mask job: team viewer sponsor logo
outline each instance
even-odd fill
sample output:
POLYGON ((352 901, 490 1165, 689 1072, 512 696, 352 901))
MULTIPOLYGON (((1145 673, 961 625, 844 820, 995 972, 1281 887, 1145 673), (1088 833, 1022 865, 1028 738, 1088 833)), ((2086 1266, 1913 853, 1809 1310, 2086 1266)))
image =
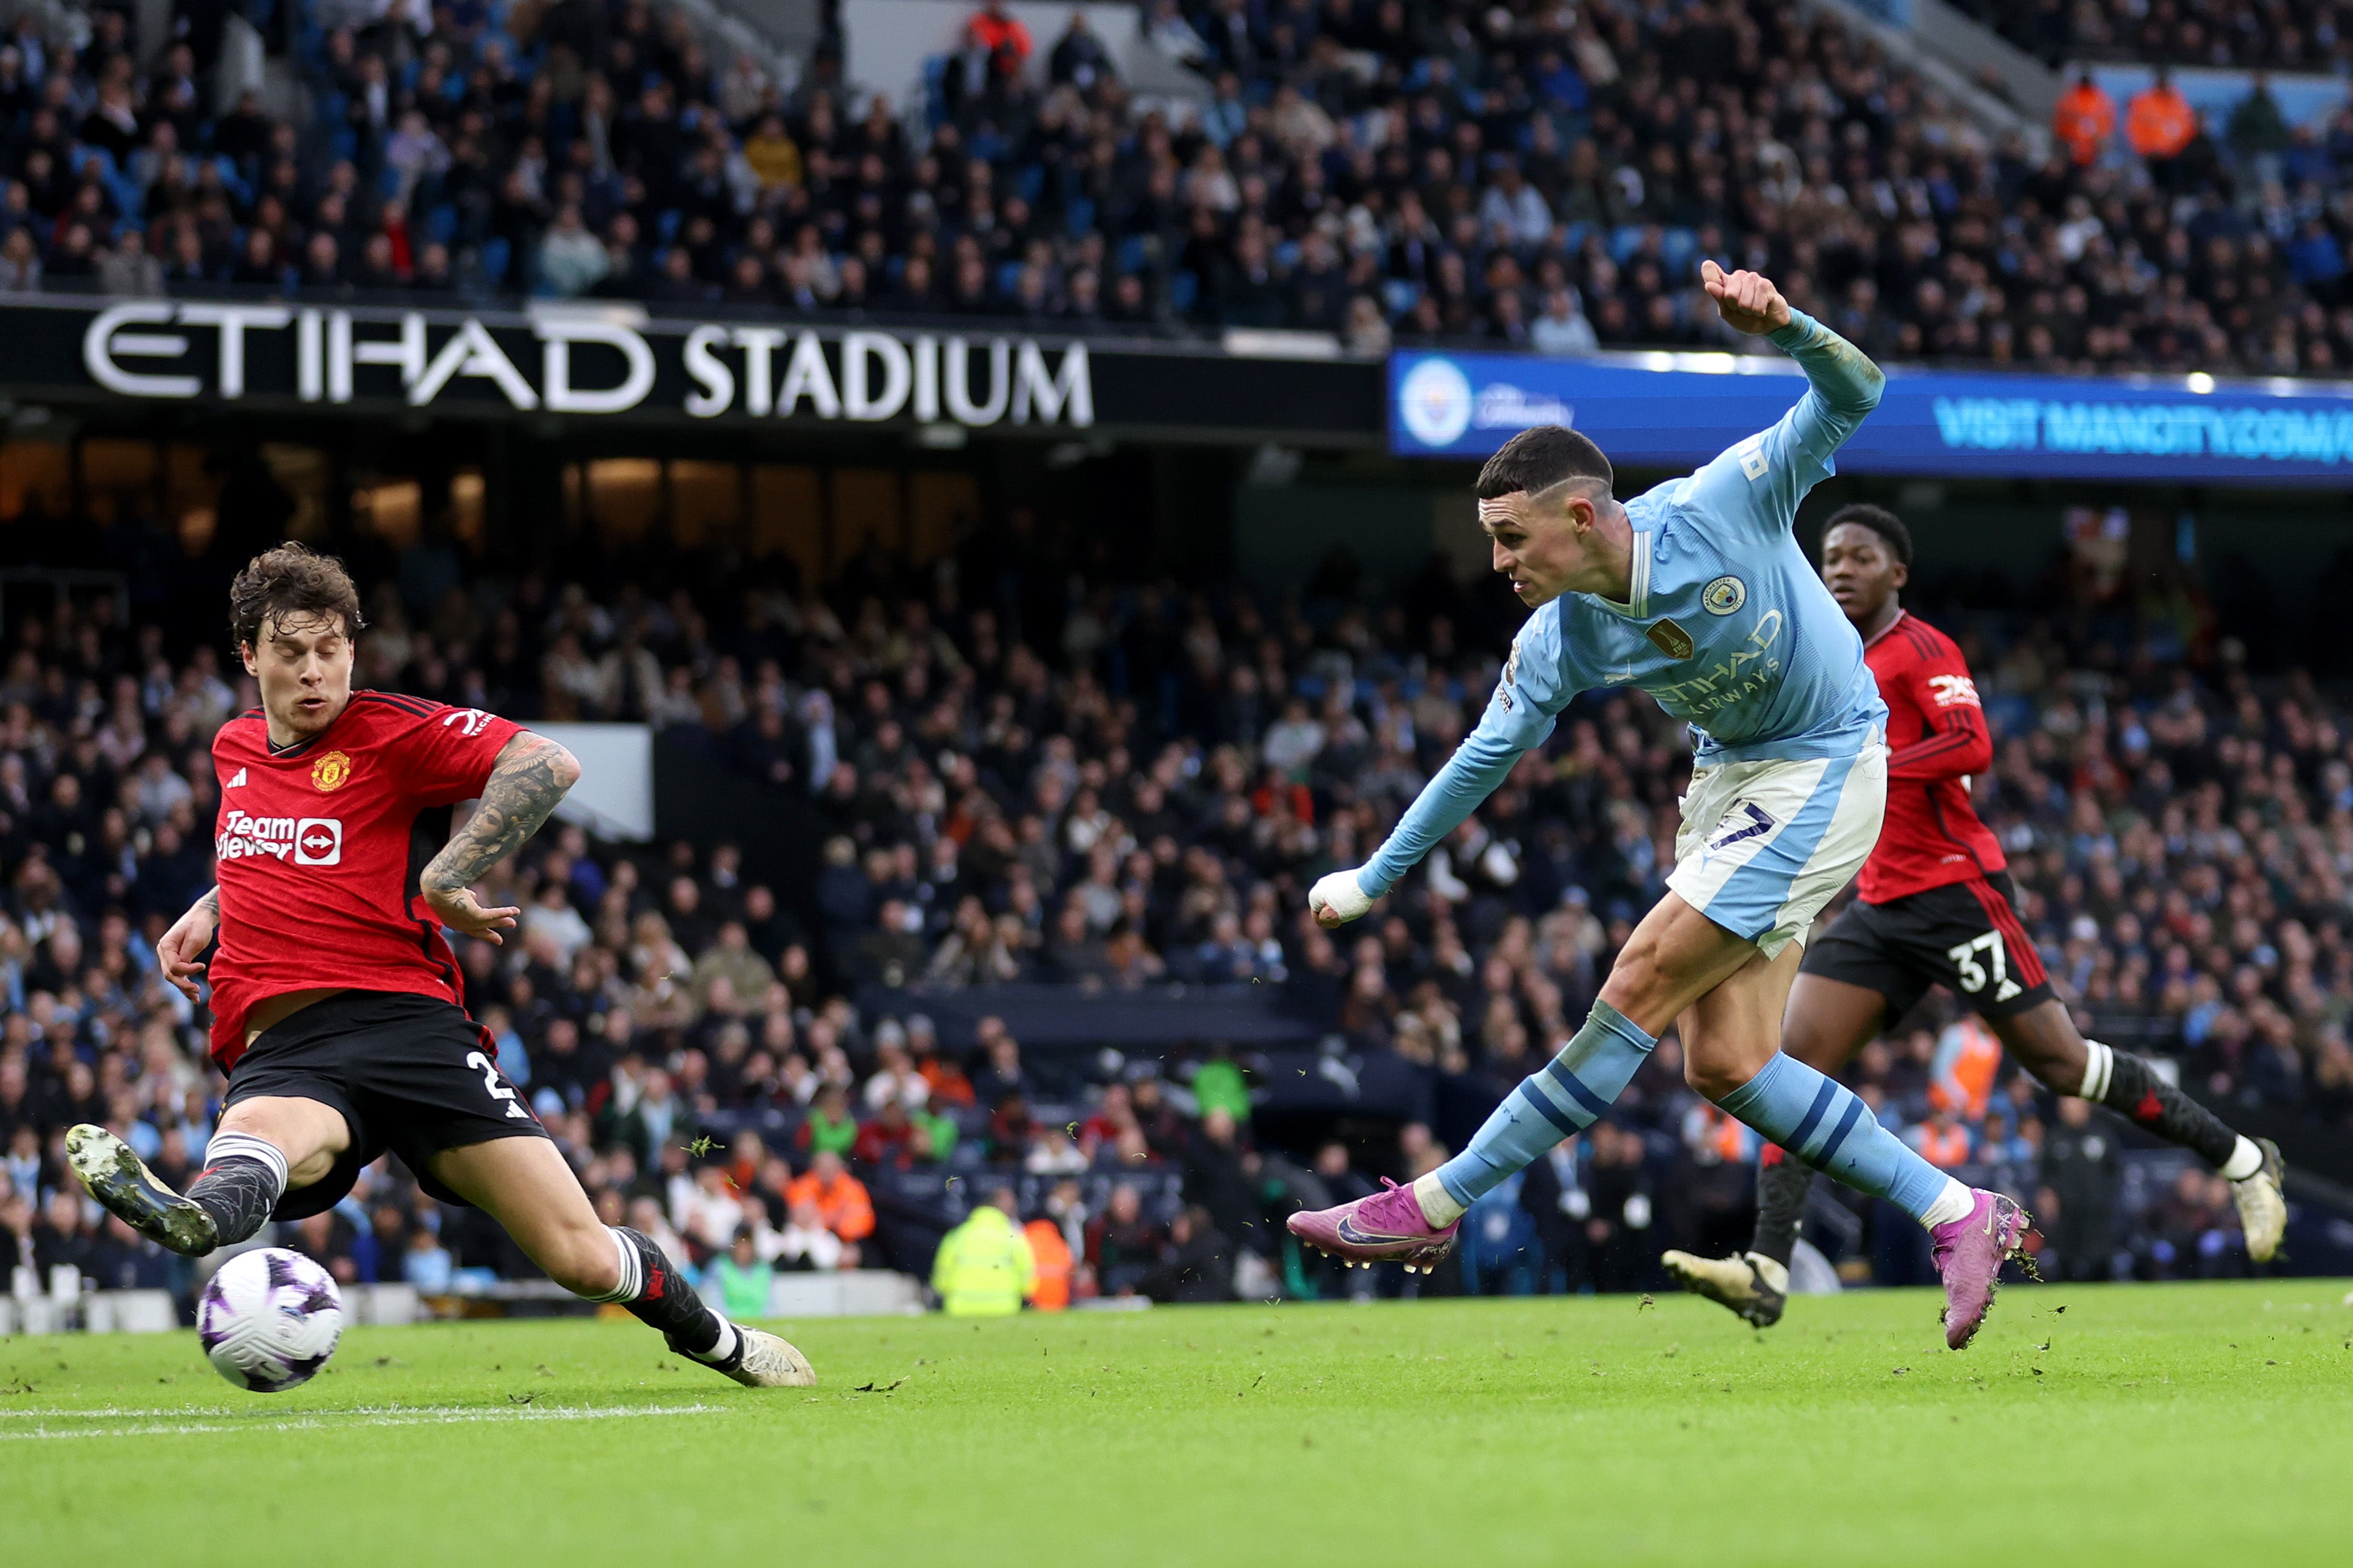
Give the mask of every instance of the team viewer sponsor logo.
POLYGON ((339 819, 258 816, 239 811, 230 813, 216 840, 216 858, 225 861, 264 855, 300 866, 334 866, 340 864, 344 828, 339 819))
POLYGON ((340 863, 343 842, 343 825, 339 819, 311 819, 298 821, 295 834, 293 860, 295 864, 306 866, 332 866, 340 863))

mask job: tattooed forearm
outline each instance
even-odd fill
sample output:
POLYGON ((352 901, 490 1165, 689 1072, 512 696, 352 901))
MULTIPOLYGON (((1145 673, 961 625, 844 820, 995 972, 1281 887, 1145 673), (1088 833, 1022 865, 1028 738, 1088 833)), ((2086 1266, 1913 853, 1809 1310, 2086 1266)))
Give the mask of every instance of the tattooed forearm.
POLYGON ((501 751, 475 812, 462 831, 455 836, 422 873, 421 884, 427 891, 450 891, 471 885, 535 833, 579 776, 579 764, 562 745, 527 731, 515 735, 501 751))
POLYGON ((220 912, 218 889, 216 886, 197 900, 195 907, 205 910, 217 920, 220 912))

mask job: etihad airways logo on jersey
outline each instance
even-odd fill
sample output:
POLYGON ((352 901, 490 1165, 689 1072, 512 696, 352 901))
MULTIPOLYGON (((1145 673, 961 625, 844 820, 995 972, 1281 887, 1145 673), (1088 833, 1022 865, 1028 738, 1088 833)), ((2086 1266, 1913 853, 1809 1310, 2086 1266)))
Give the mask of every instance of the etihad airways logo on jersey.
POLYGON ((216 858, 225 860, 266 855, 299 866, 339 866, 343 844, 343 826, 339 819, 259 817, 240 811, 230 813, 216 839, 216 858))
POLYGON ((1782 671, 1782 660, 1772 653, 1784 625, 1782 612, 1768 609, 1751 629, 1746 644, 1704 672, 1669 685, 1649 689, 1656 700, 1682 717, 1694 718, 1718 710, 1772 689, 1782 671))
POLYGON ((1940 709, 1961 705, 1981 706, 1979 696, 1970 677, 1946 674, 1932 676, 1928 682, 1936 706, 1940 709))

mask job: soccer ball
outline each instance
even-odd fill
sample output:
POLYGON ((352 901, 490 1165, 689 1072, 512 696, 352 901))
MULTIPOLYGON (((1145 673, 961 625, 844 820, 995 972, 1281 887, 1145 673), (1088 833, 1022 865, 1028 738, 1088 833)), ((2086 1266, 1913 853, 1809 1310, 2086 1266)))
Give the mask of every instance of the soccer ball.
POLYGON ((200 1342, 214 1368, 232 1384, 254 1392, 281 1392, 308 1382, 332 1355, 343 1325, 343 1310, 334 1280, 316 1261, 290 1250, 269 1247, 239 1254, 222 1266, 205 1289, 196 1317, 200 1342))

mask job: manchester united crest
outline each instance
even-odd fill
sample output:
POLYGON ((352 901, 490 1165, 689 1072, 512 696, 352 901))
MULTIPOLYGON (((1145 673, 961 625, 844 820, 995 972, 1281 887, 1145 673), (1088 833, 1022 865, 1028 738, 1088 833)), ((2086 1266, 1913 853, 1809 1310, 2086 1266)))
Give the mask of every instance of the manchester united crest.
POLYGON ((352 777, 353 763, 346 753, 338 751, 330 752, 315 760, 311 775, 312 784, 320 792, 332 792, 343 786, 352 777))

